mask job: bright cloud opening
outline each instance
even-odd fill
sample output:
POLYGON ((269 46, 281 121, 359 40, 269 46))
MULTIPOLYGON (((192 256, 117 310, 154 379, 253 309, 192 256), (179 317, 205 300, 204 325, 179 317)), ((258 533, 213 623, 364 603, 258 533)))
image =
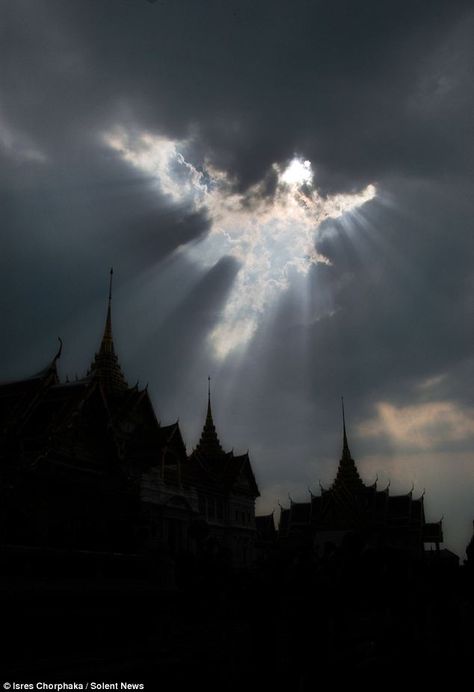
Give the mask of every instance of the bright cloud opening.
POLYGON ((134 166, 155 178, 160 190, 169 196, 174 203, 187 203, 197 210, 205 211, 211 223, 210 232, 201 242, 180 249, 190 258, 205 267, 211 267, 224 256, 233 256, 240 262, 240 269, 217 326, 209 336, 217 356, 222 359, 232 351, 243 346, 251 339, 266 308, 280 292, 288 287, 291 274, 295 272, 305 275, 314 263, 329 263, 328 259, 317 252, 314 247, 315 233, 322 221, 329 217, 337 218, 372 199, 377 192, 372 184, 355 194, 321 196, 313 183, 313 173, 310 161, 294 158, 284 170, 277 164, 273 164, 273 172, 276 177, 276 187, 271 199, 265 194, 263 183, 258 183, 244 193, 236 192, 229 174, 204 161, 199 170, 183 157, 189 142, 179 142, 145 133, 134 137, 121 128, 106 135, 106 143, 134 166))
POLYGON ((294 158, 280 176, 280 181, 289 185, 296 185, 311 184, 313 179, 313 174, 311 164, 311 162, 307 160, 302 160, 298 158, 294 158))

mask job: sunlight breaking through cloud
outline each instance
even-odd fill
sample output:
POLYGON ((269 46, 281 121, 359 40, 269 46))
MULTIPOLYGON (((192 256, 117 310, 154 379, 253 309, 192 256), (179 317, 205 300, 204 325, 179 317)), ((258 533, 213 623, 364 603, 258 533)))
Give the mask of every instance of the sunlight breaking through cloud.
POLYGON ((308 184, 312 183, 313 177, 311 162, 307 160, 303 161, 297 158, 294 158, 280 176, 280 181, 289 185, 294 185, 298 186, 304 184, 308 184))
POLYGON ((264 310, 279 293, 288 287, 292 271, 305 275, 313 264, 331 262, 315 250, 315 231, 326 218, 337 218, 374 198, 376 191, 373 184, 354 194, 320 195, 313 182, 313 170, 310 162, 296 157, 284 168, 275 162, 272 172, 275 182, 274 191, 269 195, 262 180, 243 193, 237 191, 232 176, 205 160, 199 169, 187 161, 183 154, 190 144, 144 133, 134 135, 120 128, 105 135, 106 143, 132 165, 155 178, 160 190, 175 203, 191 205, 196 211, 205 211, 210 221, 210 232, 201 242, 180 248, 189 258, 205 267, 211 267, 224 256, 233 256, 240 264, 240 269, 218 324, 209 337, 218 357, 224 358, 233 350, 246 344, 254 334, 264 310))

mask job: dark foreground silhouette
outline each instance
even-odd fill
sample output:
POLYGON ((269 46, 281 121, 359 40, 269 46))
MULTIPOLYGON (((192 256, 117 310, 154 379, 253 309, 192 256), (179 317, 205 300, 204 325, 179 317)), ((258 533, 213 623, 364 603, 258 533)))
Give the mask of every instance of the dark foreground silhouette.
POLYGON ((4 680, 136 681, 182 689, 203 685, 208 689, 283 689, 310 690, 322 679, 364 678, 371 675, 419 674, 426 678, 440 670, 457 673, 467 666, 473 651, 474 571, 470 562, 461 567, 440 552, 428 553, 422 561, 413 561, 408 554, 386 549, 368 549, 356 534, 348 534, 339 547, 328 545, 320 556, 308 551, 287 556, 276 550, 252 571, 231 571, 224 556, 183 554, 176 559, 174 589, 157 588, 151 577, 134 578, 138 566, 129 564, 130 576, 85 578, 72 575, 59 581, 51 574, 31 580, 3 580, 2 597, 3 629, 7 634, 3 651, 3 676, 4 680))
POLYGON ((118 361, 112 336, 112 272, 103 337, 85 376, 61 382, 57 368, 63 345, 46 368, 30 377, 0 385, 0 603, 4 638, 1 669, 4 681, 115 682, 146 682, 152 689, 311 690, 327 679, 389 680, 396 675, 428 677, 443 670, 455 676, 468 669, 473 643, 474 544, 470 544, 466 566, 442 546, 442 522, 427 522, 423 495, 414 499, 412 491, 401 496, 363 482, 349 448, 344 411, 342 417, 342 452, 333 484, 318 495, 281 510, 277 532, 273 515, 255 518, 255 500, 259 494, 249 455, 223 451, 214 423, 209 382, 205 420, 198 444, 188 455, 178 422, 163 426, 156 415, 147 389, 129 386, 118 361))

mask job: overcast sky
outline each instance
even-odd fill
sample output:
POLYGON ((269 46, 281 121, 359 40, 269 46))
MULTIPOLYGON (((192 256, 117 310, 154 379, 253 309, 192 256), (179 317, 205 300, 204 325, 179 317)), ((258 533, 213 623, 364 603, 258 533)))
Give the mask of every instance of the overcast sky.
POLYGON ((0 378, 22 377, 42 368, 55 351, 58 334, 64 339, 61 375, 83 375, 99 342, 105 315, 109 266, 114 265, 113 319, 116 347, 129 382, 148 383, 159 419, 166 424, 178 418, 189 450, 197 441, 205 413, 208 373, 212 376, 214 415, 223 446, 249 452, 262 495, 256 508, 262 513, 307 495, 333 480, 341 450, 340 395, 345 397, 350 447, 363 478, 399 493, 426 489, 425 508, 431 521, 444 517, 446 544, 461 554, 471 534, 474 516, 473 271, 474 14, 471 2, 445 1, 199 0, 0 0, 0 300, 3 329, 0 350, 0 378))

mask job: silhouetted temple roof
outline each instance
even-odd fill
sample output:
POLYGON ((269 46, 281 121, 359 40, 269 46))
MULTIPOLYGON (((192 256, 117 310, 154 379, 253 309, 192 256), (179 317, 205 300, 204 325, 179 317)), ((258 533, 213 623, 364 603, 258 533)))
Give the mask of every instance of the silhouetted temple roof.
POLYGON ((57 370, 57 362, 61 355, 62 349, 62 342, 60 339, 60 347, 56 354, 49 364, 39 372, 22 380, 5 382, 0 384, 0 430, 4 431, 13 425, 17 429, 23 426, 28 416, 49 387, 59 382, 57 370))
POLYGON ((48 366, 32 377, 0 385, 0 434, 7 436, 3 449, 8 458, 27 465, 36 463, 36 459, 62 459, 75 466, 87 467, 96 464, 97 470, 113 458, 117 461, 132 459, 137 469, 161 462, 161 451, 173 432, 174 439, 171 445, 179 449, 179 454, 186 459, 186 453, 177 424, 161 430, 146 388, 128 387, 122 375, 113 346, 111 322, 110 291, 106 323, 100 349, 87 376, 75 381, 59 382, 56 363, 61 353, 61 348, 48 366))
POLYGON ((399 548, 422 550, 423 542, 441 543, 443 539, 441 523, 431 524, 425 522, 424 501, 424 494, 414 500, 412 491, 400 496, 391 496, 388 488, 378 491, 376 482, 371 485, 365 485, 360 477, 355 463, 349 449, 343 404, 342 412, 343 424, 343 437, 342 452, 335 480, 328 490, 321 488, 321 495, 317 496, 312 494, 310 502, 291 502, 290 507, 281 511, 279 531, 281 537, 290 539, 294 532, 295 539, 303 534, 304 527, 311 528, 312 533, 361 531, 368 536, 378 536, 399 548))
POLYGON ((104 386, 109 390, 113 392, 119 392, 128 388, 126 381, 118 361, 114 346, 112 330, 111 304, 112 298, 112 283, 113 271, 111 268, 110 275, 110 281, 107 314, 104 331, 100 346, 88 371, 88 375, 95 379, 99 379, 104 386))
POLYGON ((255 499, 259 493, 248 455, 223 451, 213 421, 209 386, 207 412, 200 440, 194 453, 189 458, 178 422, 162 426, 156 415, 147 389, 128 386, 119 364, 113 341, 111 305, 112 297, 112 274, 111 270, 106 318, 100 345, 86 375, 79 380, 60 382, 56 367, 61 348, 51 362, 34 376, 0 385, 0 455, 3 469, 14 479, 19 470, 30 478, 68 478, 72 485, 97 481, 105 486, 109 482, 134 494, 143 478, 149 483, 158 479, 166 484, 197 489, 201 493, 211 492, 222 497, 234 493, 242 497, 255 499))
POLYGON ((342 399, 343 439, 343 444, 341 457, 338 468, 337 474, 332 486, 332 490, 339 490, 344 488, 354 492, 361 490, 365 487, 360 477, 354 461, 352 458, 349 447, 347 437, 345 420, 344 403, 342 399))
POLYGON ((223 453, 220 457, 207 458, 194 450, 183 467, 183 479, 187 479, 190 484, 195 483, 225 494, 238 489, 240 493, 254 497, 259 496, 259 490, 251 466, 248 454, 236 455, 232 452, 223 453))
POLYGON ((211 460, 226 456, 225 453, 220 443, 213 420, 211 404, 210 379, 208 377, 208 398, 206 418, 202 431, 199 442, 194 451, 195 454, 200 456, 205 459, 211 460))
POLYGON ((210 378, 208 378, 208 396, 206 418, 198 444, 191 454, 187 463, 183 467, 183 479, 187 479, 190 484, 197 483, 211 488, 215 491, 226 494, 237 489, 244 494, 255 497, 259 496, 259 492, 251 466, 248 454, 235 455, 233 451, 225 452, 220 443, 213 420, 211 403, 210 378))

